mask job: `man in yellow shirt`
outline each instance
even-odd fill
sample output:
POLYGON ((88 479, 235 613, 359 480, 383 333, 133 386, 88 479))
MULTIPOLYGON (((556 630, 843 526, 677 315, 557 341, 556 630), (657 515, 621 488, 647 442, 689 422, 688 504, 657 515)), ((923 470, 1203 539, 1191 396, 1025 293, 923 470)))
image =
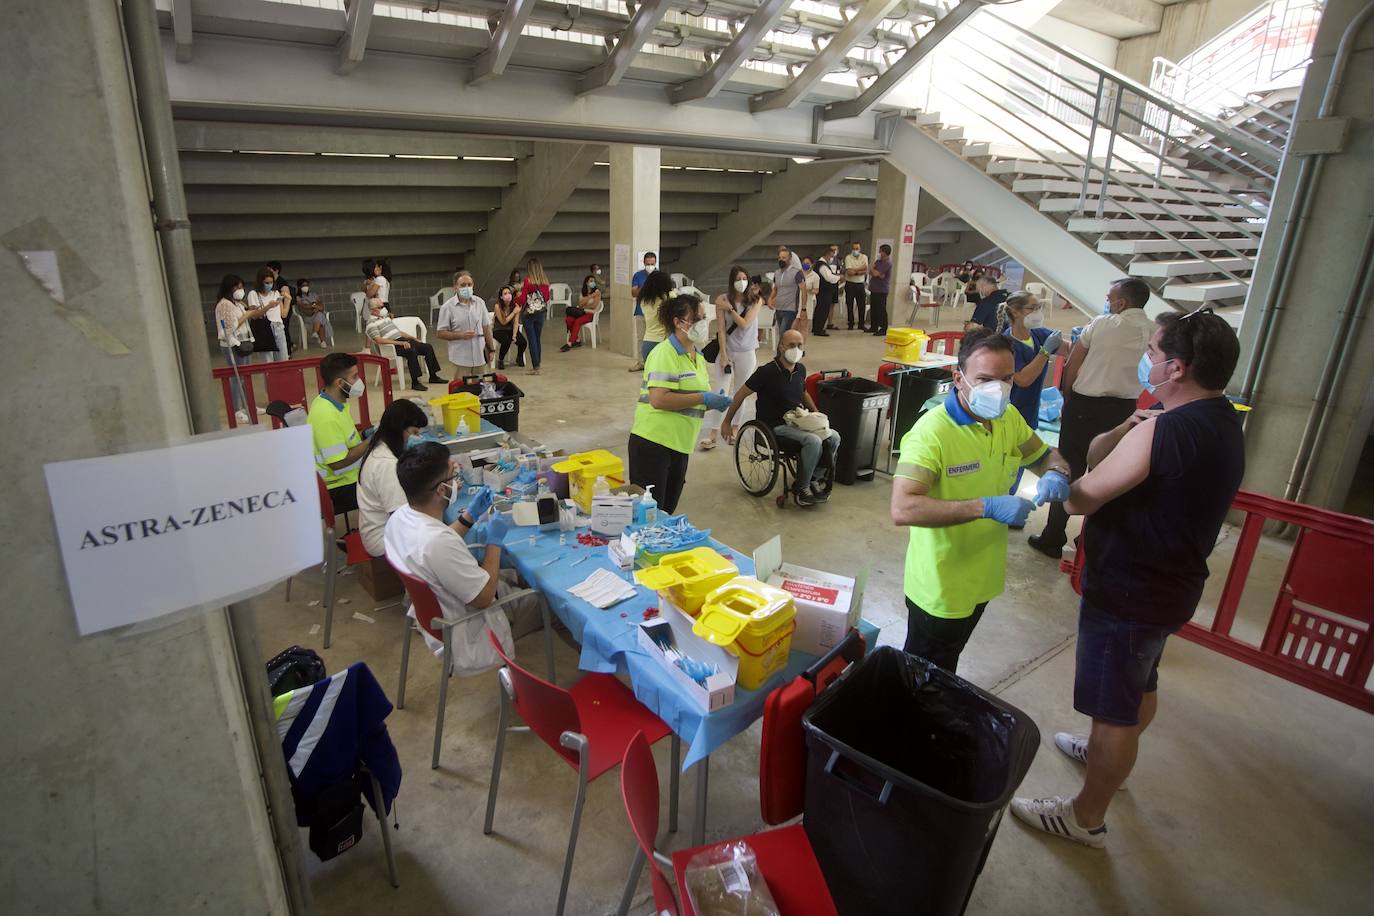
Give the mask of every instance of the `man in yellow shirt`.
POLYGON ((905 649, 951 671, 989 602, 1004 590, 1008 525, 1021 525, 1037 504, 1069 498, 1069 465, 1028 427, 1018 411, 1008 409, 1015 360, 1009 338, 980 329, 964 336, 953 386, 944 405, 925 414, 902 439, 891 501, 893 523, 911 528, 903 582, 909 618, 905 649), (1035 503, 1010 492, 1022 466, 1040 475, 1035 503))
POLYGON ((328 488, 335 511, 341 513, 357 510, 356 489, 359 472, 359 462, 368 444, 360 435, 347 403, 350 397, 365 397, 365 386, 360 376, 358 359, 352 354, 337 352, 327 355, 321 360, 319 369, 323 383, 320 393, 310 405, 307 418, 312 431, 317 470, 328 488))

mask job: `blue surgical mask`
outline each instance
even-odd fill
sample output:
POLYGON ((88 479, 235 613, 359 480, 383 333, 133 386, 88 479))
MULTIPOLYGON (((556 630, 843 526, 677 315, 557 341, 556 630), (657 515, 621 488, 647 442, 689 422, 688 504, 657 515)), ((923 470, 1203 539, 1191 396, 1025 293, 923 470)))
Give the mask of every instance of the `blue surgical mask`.
POLYGON ((1111 308, 1110 299, 1104 302, 1102 314, 1105 315, 1111 315, 1111 308))
POLYGON ((989 420, 998 418, 1004 414, 1009 404, 1011 389, 1010 383, 992 380, 975 386, 971 389, 968 399, 969 410, 979 417, 989 420))
POLYGON ((264 282, 263 286, 265 291, 271 291, 274 285, 272 281, 269 280, 264 282))
MULTIPOLYGON (((1141 355, 1137 368, 1137 378, 1143 389, 1153 394, 1158 386, 1150 382, 1149 377, 1155 363, 1151 362, 1148 352, 1141 355)), ((1158 365, 1171 361, 1166 359, 1158 365)))

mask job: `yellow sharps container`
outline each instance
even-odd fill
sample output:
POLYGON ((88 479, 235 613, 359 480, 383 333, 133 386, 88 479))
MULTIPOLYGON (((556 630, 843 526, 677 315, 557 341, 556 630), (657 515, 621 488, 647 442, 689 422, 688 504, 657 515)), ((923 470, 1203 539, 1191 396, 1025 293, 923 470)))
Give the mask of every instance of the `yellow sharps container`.
POLYGON ((696 616, 708 595, 722 585, 738 576, 738 568, 712 548, 698 547, 687 551, 665 555, 654 565, 635 572, 636 581, 648 588, 664 594, 675 605, 689 615, 696 616))
POLYGON ((717 645, 725 646, 740 658, 737 682, 744 689, 758 689, 786 666, 795 624, 796 607, 790 594, 749 577, 737 577, 707 595, 693 630, 695 634, 717 645))

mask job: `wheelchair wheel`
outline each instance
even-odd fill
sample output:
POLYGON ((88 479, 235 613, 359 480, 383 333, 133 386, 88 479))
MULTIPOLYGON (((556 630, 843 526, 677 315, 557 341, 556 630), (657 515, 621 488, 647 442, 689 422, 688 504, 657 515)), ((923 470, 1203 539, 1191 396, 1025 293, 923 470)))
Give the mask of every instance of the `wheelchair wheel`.
POLYGON ((750 495, 758 497, 766 495, 772 490, 779 474, 779 453, 772 431, 765 425, 757 420, 751 420, 739 428, 736 435, 735 448, 735 463, 738 476, 742 485, 750 495))

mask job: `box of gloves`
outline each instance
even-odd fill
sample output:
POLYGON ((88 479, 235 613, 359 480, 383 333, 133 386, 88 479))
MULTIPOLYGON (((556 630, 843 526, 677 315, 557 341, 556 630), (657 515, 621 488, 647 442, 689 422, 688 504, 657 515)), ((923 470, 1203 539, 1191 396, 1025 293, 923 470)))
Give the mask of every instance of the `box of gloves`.
POLYGON ((757 548, 753 555, 757 578, 792 595, 796 609, 795 628, 791 649, 814 655, 822 655, 837 645, 848 631, 857 625, 861 613, 863 593, 871 566, 866 564, 856 577, 817 570, 784 561, 780 534, 757 548))
POLYGON ((673 679, 689 693, 700 708, 708 713, 733 704, 740 658, 723 648, 710 643, 693 633, 693 620, 666 599, 660 599, 659 615, 643 621, 637 628, 639 645, 668 671, 673 679))

